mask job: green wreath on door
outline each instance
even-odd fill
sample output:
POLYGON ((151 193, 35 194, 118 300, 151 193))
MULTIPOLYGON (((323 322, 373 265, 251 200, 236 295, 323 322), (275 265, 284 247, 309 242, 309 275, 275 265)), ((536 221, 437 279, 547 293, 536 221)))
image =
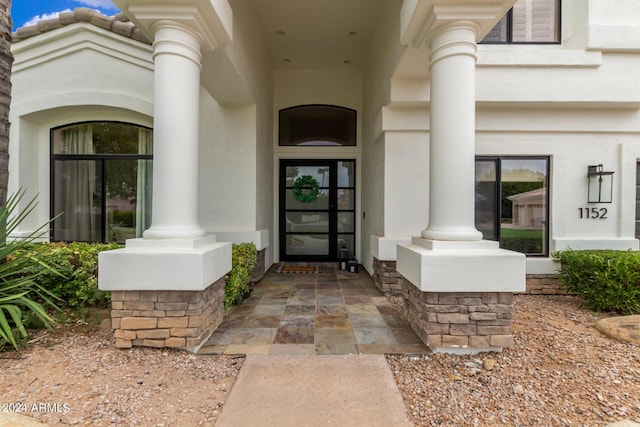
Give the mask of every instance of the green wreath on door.
POLYGON ((296 179, 293 186, 293 194, 295 198, 299 201, 303 203, 309 203, 315 200, 319 195, 319 184, 316 179, 309 175, 303 175, 296 179))

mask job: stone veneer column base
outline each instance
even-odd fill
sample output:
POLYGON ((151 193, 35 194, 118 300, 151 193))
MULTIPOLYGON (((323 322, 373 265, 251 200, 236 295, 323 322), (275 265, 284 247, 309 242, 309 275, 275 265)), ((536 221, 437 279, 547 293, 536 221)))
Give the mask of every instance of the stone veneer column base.
POLYGON ((509 292, 423 292, 405 279, 403 286, 404 314, 413 329, 432 350, 437 352, 472 353, 487 351, 499 351, 503 348, 513 345, 512 329, 513 293, 509 292))
POLYGON ((257 256, 256 265, 253 270, 251 280, 250 278, 251 285, 254 285, 261 280, 264 275, 266 271, 266 248, 261 250, 257 251, 257 256))
POLYGON ((397 272, 396 265, 396 261, 380 260, 374 256, 373 261, 373 281, 377 288, 387 296, 398 296, 402 295, 403 281, 404 279, 401 274, 397 272))
POLYGON ((560 283, 557 275, 549 274, 528 274, 526 277, 526 290, 523 294, 534 295, 569 295, 566 289, 560 283))
MULTIPOLYGON (((396 261, 383 261, 373 257, 373 280, 377 288, 387 296, 391 295, 396 296, 402 295, 403 281, 405 280, 401 274, 397 272, 396 261)), ((526 290, 523 292, 516 292, 516 294, 535 295, 571 295, 560 283, 556 274, 526 274, 526 290)))
POLYGON ((195 352, 209 337, 222 321, 224 316, 224 294, 225 280, 221 278, 204 290, 196 291, 175 291, 171 290, 151 291, 111 291, 112 305, 112 326, 115 331, 114 335, 116 339, 115 346, 119 348, 130 348, 134 346, 161 347, 178 348, 195 352))

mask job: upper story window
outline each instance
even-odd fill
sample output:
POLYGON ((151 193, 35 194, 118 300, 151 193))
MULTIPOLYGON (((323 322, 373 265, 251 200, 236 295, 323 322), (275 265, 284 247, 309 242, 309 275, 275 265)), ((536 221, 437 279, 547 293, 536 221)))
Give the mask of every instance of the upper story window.
POLYGON ((560 0, 517 0, 512 9, 502 18, 481 43, 488 44, 533 44, 560 43, 560 0))
POLYGON ((279 145, 284 146, 356 146, 356 111, 352 109, 329 105, 303 105, 280 110, 279 115, 279 145))
POLYGON ((53 222, 51 241, 123 242, 129 238, 140 237, 143 231, 150 226, 151 210, 153 141, 151 129, 131 124, 115 122, 91 122, 56 128, 51 131, 51 216, 61 215, 53 222))

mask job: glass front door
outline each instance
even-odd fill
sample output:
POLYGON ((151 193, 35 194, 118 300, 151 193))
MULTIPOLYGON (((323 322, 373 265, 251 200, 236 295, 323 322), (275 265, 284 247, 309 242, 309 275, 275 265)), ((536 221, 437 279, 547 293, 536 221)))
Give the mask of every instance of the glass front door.
POLYGON ((341 257, 355 257, 355 160, 331 160, 281 160, 280 167, 280 259, 286 261, 334 261, 341 257))

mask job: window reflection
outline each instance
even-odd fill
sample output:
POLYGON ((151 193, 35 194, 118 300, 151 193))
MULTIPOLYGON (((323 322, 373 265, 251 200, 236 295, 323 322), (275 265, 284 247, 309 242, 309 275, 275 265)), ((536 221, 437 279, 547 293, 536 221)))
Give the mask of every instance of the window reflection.
POLYGON ((500 240, 500 247, 533 255, 546 255, 548 251, 547 242, 548 238, 548 158, 478 158, 476 162, 476 226, 486 240, 500 240))
POLYGON ((153 130, 130 124, 113 122, 92 122, 57 128, 52 131, 52 155, 53 193, 51 210, 52 216, 63 214, 53 222, 52 240, 102 242, 123 242, 127 239, 141 236, 144 230, 150 226, 151 217, 153 130))
POLYGON ((356 111, 352 109, 329 105, 303 105, 280 110, 279 115, 279 145, 284 146, 356 146, 356 111))

